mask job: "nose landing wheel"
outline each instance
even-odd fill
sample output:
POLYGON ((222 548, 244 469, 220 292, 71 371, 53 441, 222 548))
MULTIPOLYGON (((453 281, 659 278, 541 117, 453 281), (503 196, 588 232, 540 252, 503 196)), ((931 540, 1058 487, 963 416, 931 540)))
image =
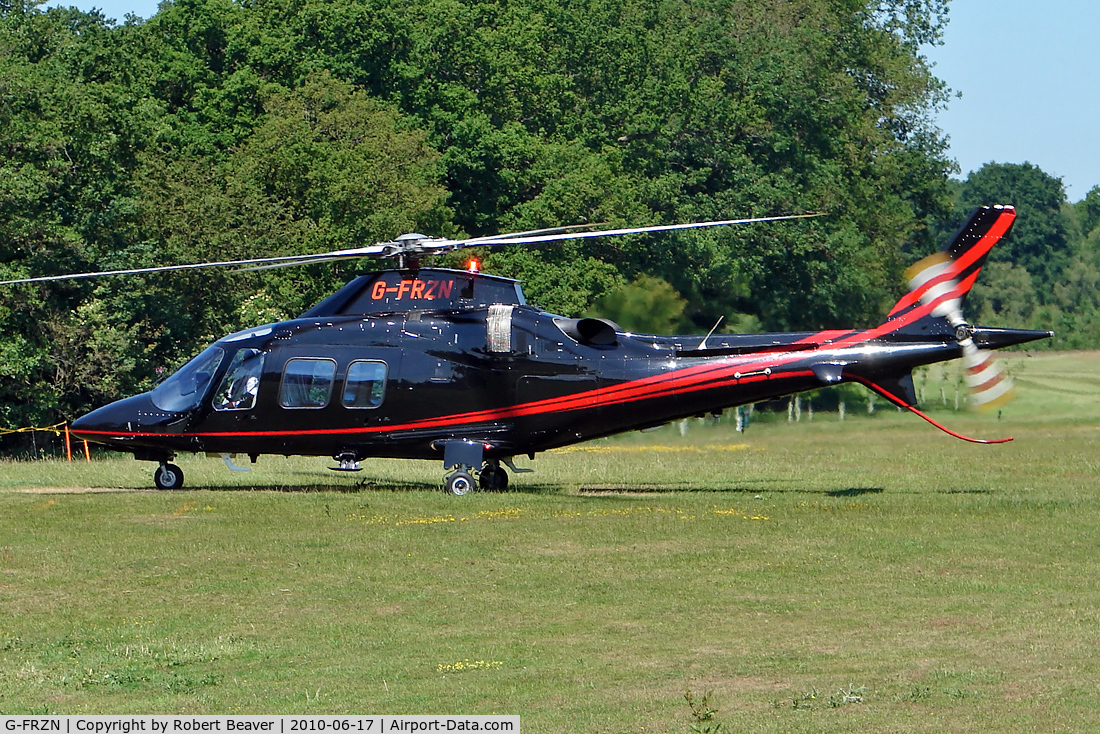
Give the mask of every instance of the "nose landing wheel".
POLYGON ((154 484, 157 489, 163 490, 178 489, 182 487, 184 482, 184 476, 182 470, 177 466, 173 464, 165 462, 160 465, 154 472, 154 484))

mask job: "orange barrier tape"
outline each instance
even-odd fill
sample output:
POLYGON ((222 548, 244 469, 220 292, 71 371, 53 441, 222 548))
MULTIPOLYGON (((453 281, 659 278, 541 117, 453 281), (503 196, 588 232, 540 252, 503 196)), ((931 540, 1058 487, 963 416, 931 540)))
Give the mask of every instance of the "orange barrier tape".
POLYGON ((37 431, 47 431, 52 432, 56 435, 60 436, 66 425, 65 421, 46 427, 28 427, 13 429, 4 429, 0 428, 0 436, 21 433, 37 431))

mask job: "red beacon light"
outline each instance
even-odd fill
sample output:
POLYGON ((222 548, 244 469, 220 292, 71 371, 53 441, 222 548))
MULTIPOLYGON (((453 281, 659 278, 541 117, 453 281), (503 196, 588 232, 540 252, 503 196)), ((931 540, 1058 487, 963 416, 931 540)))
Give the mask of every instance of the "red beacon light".
POLYGON ((476 258, 472 258, 468 261, 467 268, 468 272, 475 274, 479 272, 479 262, 476 258))

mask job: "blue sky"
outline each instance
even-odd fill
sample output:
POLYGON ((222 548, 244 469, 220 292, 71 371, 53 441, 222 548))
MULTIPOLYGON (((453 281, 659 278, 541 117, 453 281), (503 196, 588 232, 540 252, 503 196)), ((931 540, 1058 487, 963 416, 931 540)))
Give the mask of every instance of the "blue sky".
MULTIPOLYGON (((1093 186, 1100 185, 1100 140, 1095 136, 1100 125, 1100 49, 1095 37, 1100 29, 1100 3, 1095 0, 952 0, 944 45, 925 49, 937 76, 963 95, 961 99, 952 99, 947 110, 938 116, 938 125, 950 138, 950 155, 959 162, 960 178, 988 163, 1031 163, 1064 181, 1070 201, 1080 201, 1093 186)), ((122 20, 128 11, 145 19, 156 13, 158 0, 77 0, 73 4, 86 9, 99 6, 107 16, 122 20)), ((52 0, 51 4, 68 4, 73 0, 52 0)))
POLYGON ((950 136, 950 153, 959 163, 962 177, 988 163, 1033 163, 1049 174, 1063 178, 1070 201, 1078 201, 1100 182, 1100 50, 1096 41, 1100 25, 1100 4, 1094 0, 1052 0, 1045 2, 1018 0, 953 0, 943 46, 926 49, 936 75, 963 96, 950 102, 948 110, 938 116, 939 127, 950 136))

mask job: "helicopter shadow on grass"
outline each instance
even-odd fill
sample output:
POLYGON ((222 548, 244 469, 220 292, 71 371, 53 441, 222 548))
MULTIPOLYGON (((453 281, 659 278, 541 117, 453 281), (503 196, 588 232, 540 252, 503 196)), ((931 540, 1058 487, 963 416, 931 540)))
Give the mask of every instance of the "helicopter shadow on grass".
MULTIPOLYGON (((750 495, 771 494, 799 494, 823 496, 833 498, 853 498, 887 493, 887 488, 880 486, 869 487, 807 488, 801 481, 788 479, 760 479, 702 486, 689 482, 675 482, 633 485, 619 484, 588 484, 537 482, 512 484, 504 491, 478 491, 477 494, 498 494, 549 495, 572 494, 589 498, 624 496, 654 496, 677 493, 750 495)), ((321 493, 348 494, 418 492, 443 492, 442 483, 430 481, 363 479, 352 483, 344 484, 328 481, 309 482, 306 474, 300 482, 290 481, 270 484, 218 485, 190 486, 183 491, 238 492, 271 492, 293 494, 308 494, 321 493)), ((954 487, 930 490, 936 495, 992 495, 994 491, 987 488, 954 487)), ((894 487, 889 491, 892 495, 922 493, 920 489, 894 487)), ((119 489, 114 491, 124 492, 129 490, 119 489)))
POLYGON ((878 494, 882 493, 886 490, 881 487, 862 487, 860 488, 849 488, 841 490, 832 490, 824 492, 825 495, 831 497, 856 497, 871 494, 878 494))
POLYGON ((855 497, 874 494, 880 494, 886 491, 884 487, 853 487, 841 489, 826 490, 802 487, 796 480, 761 480, 758 485, 742 482, 725 485, 715 485, 704 487, 689 483, 671 483, 659 485, 625 486, 607 485, 580 487, 579 494, 586 496, 624 495, 680 493, 701 494, 707 493, 760 495, 766 493, 822 495, 833 497, 855 497))
POLYGON ((317 493, 356 494, 372 492, 440 491, 442 486, 438 483, 406 481, 388 482, 380 482, 368 480, 351 484, 338 484, 329 482, 303 483, 260 484, 228 486, 200 486, 188 487, 185 491, 203 491, 237 493, 260 492, 269 492, 293 494, 313 494, 317 493))
MULTIPOLYGON (((657 495, 678 493, 701 494, 707 493, 756 495, 769 494, 796 494, 815 495, 840 499, 885 494, 888 488, 883 487, 855 487, 832 489, 813 489, 797 487, 775 487, 779 482, 769 481, 767 486, 754 487, 740 485, 701 487, 684 484, 671 483, 666 485, 628 486, 605 485, 581 487, 578 491, 579 495, 588 497, 638 495, 657 495)), ((902 487, 890 489, 889 493, 894 496, 927 494, 946 495, 991 495, 996 492, 987 488, 947 488, 928 491, 919 489, 902 487)), ((545 484, 540 490, 548 493, 565 489, 545 484)))

